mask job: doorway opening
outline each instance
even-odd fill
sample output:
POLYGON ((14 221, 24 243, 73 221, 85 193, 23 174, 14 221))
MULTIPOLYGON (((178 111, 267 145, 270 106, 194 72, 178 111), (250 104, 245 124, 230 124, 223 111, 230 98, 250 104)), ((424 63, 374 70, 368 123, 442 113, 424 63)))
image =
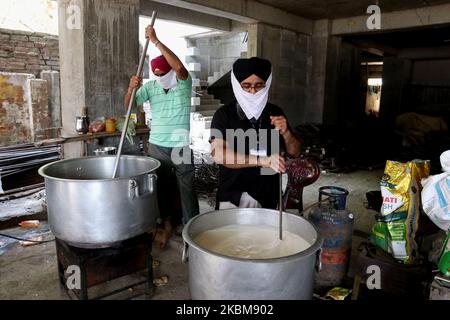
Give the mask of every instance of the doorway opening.
POLYGON ((366 115, 370 116, 379 117, 381 105, 381 101, 383 84, 383 58, 369 53, 363 52, 362 55, 361 68, 361 72, 362 96, 362 106, 366 115))

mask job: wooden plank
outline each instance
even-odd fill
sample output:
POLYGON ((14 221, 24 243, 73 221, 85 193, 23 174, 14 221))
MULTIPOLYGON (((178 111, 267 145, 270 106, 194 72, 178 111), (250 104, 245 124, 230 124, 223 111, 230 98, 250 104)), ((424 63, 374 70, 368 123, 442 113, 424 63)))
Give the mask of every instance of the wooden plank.
MULTIPOLYGON (((83 141, 102 138, 108 137, 121 136, 121 131, 117 131, 113 133, 102 132, 96 133, 86 134, 75 136, 62 137, 63 140, 64 138, 64 143, 83 141)), ((150 131, 148 128, 139 128, 141 129, 136 129, 136 135, 148 135, 150 131)))

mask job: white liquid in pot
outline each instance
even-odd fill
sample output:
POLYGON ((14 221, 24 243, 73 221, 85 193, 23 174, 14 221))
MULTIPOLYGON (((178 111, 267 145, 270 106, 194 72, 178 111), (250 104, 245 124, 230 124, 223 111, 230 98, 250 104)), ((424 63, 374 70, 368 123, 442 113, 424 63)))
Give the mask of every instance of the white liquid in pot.
POLYGON ((279 229, 274 227, 247 225, 239 225, 235 224, 206 231, 198 235, 194 240, 197 244, 204 248, 217 253, 232 257, 251 259, 267 259, 283 257, 295 254, 305 250, 311 246, 307 241, 298 235, 288 231, 283 230, 283 239, 279 241, 279 229))

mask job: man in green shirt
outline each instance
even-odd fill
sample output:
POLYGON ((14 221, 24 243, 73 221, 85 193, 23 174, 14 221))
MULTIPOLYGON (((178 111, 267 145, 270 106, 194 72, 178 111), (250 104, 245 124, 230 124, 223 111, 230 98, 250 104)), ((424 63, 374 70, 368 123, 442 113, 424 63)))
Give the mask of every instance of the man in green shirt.
POLYGON ((172 168, 175 168, 180 194, 183 215, 182 221, 185 225, 188 220, 199 213, 198 199, 193 185, 194 175, 194 169, 191 152, 189 148, 190 113, 191 104, 192 78, 177 56, 158 39, 153 27, 149 26, 146 29, 146 36, 160 51, 162 55, 152 60, 151 65, 152 71, 157 78, 141 87, 141 78, 133 76, 130 81, 128 91, 125 97, 125 106, 128 106, 133 88, 138 88, 135 100, 137 106, 141 106, 146 101, 150 102, 152 117, 149 145, 149 155, 161 161, 161 166, 158 171, 158 203, 161 215, 164 221, 164 230, 156 235, 161 248, 165 246, 172 233, 171 216, 170 208, 174 201, 174 187, 169 183, 172 168), (188 159, 180 164, 179 158, 188 159))

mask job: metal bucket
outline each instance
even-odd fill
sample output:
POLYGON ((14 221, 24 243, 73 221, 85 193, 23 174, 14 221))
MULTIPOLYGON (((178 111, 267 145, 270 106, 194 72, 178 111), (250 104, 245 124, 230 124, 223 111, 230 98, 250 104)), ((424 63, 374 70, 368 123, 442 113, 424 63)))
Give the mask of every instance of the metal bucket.
POLYGON ((334 186, 325 186, 320 188, 319 189, 319 206, 322 201, 322 196, 326 196, 329 202, 332 206, 333 207, 338 210, 344 210, 346 207, 346 200, 349 193, 346 189, 340 187, 334 186))
POLYGON ((289 213, 283 213, 283 225, 284 229, 300 236, 310 243, 310 247, 303 251, 293 255, 274 259, 245 259, 226 256, 211 251, 198 245, 194 240, 196 236, 205 231, 233 224, 278 227, 278 211, 263 209, 231 209, 211 212, 199 215, 190 220, 183 230, 183 238, 185 242, 182 260, 189 263, 189 286, 192 299, 235 300, 308 300, 313 298, 314 268, 320 268, 320 253, 322 241, 313 225, 303 218, 289 213))
POLYGON ((116 156, 100 156, 63 160, 51 163, 39 168, 39 174, 45 178, 45 183, 48 211, 48 219, 51 230, 56 237, 65 241, 76 247, 91 248, 109 247, 117 243, 148 231, 154 226, 159 215, 156 196, 156 176, 154 172, 160 165, 159 161, 149 157, 129 156, 121 156, 117 178, 111 179, 116 156))

